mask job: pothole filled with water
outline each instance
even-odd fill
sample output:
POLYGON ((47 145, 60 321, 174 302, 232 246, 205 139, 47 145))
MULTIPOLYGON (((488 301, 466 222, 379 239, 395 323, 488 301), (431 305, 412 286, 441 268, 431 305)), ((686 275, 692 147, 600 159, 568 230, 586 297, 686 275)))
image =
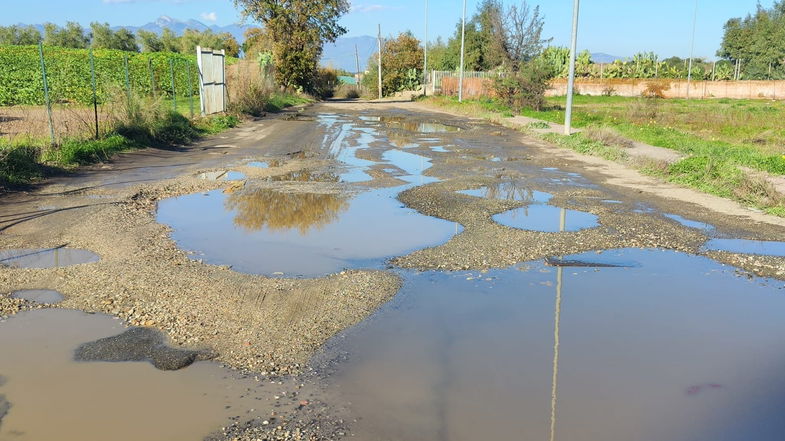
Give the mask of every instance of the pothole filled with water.
POLYGON ((495 222, 505 226, 526 230, 546 232, 573 232, 595 227, 599 225, 597 216, 593 214, 575 210, 571 210, 549 205, 530 205, 500 213, 492 217, 495 222))
POLYGON ((27 290, 19 290, 11 293, 11 298, 20 298, 38 304, 55 304, 59 303, 64 299, 63 295, 56 291, 44 289, 31 289, 27 290))
POLYGON ((706 232, 714 230, 714 226, 707 223, 691 220, 678 215, 665 213, 667 214, 663 214, 665 217, 673 220, 686 227, 696 229, 706 232))
POLYGON ((98 262, 100 259, 99 255, 87 250, 61 247, 46 249, 22 249, 0 250, 0 266, 6 266, 14 268, 51 268, 98 262))
POLYGON ((378 116, 361 116, 360 119, 367 122, 380 122, 390 128, 406 130, 410 132, 425 133, 452 133, 462 131, 460 127, 438 123, 417 121, 406 117, 386 116, 376 117, 378 116))
POLYGON ((534 203, 547 203, 552 199, 552 195, 548 193, 534 190, 513 181, 505 181, 491 186, 485 186, 473 189, 458 191, 458 193, 476 197, 503 200, 516 201, 534 203))
POLYGON ((394 198, 399 189, 370 190, 353 197, 338 194, 282 192, 269 189, 247 189, 231 194, 215 191, 188 195, 160 201, 158 211, 158 221, 173 228, 172 237, 181 248, 197 252, 208 263, 231 266, 241 272, 271 275, 278 272, 288 276, 320 276, 349 268, 377 268, 387 258, 443 243, 462 229, 458 224, 423 215, 404 206, 394 198))
POLYGON ((351 406, 354 438, 407 440, 448 439, 455 441, 533 439, 588 441, 656 441, 669 440, 778 441, 785 432, 784 357, 778 350, 785 334, 783 282, 737 277, 732 269, 709 259, 671 251, 630 249, 565 256, 567 261, 634 262, 634 267, 550 267, 534 261, 514 268, 481 272, 401 272, 406 280, 400 293, 366 322, 336 337, 327 345, 326 358, 342 355, 329 384, 351 406))
POLYGON ((721 251, 744 254, 750 254, 785 257, 785 242, 771 241, 760 241, 740 239, 711 239, 704 245, 704 249, 711 251, 721 251))
POLYGON ((271 410, 281 413, 297 408, 299 398, 291 395, 280 397, 281 390, 298 390, 291 384, 274 385, 241 376, 212 362, 197 362, 185 369, 174 371, 160 371, 147 362, 74 362, 74 352, 81 344, 122 333, 125 329, 118 321, 109 316, 62 309, 47 309, 19 313, 0 324, 0 347, 4 348, 0 361, 0 372, 5 381, 0 381, 0 396, 4 396, 9 406, 7 414, 0 425, 0 440, 47 440, 72 441, 201 440, 233 421, 241 422, 256 417, 269 419, 271 410))
POLYGON ((204 180, 215 181, 221 180, 226 181, 233 181, 246 179, 247 176, 241 172, 220 170, 220 171, 205 172, 198 175, 199 178, 204 180))

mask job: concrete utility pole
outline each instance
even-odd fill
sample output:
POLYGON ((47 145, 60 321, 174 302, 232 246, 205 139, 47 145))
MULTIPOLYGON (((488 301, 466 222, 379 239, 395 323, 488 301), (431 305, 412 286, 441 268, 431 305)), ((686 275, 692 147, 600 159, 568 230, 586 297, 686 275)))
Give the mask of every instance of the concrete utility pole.
POLYGON ((424 49, 424 58, 423 81, 423 93, 426 94, 427 92, 427 86, 428 58, 428 0, 425 0, 425 26, 424 49))
POLYGON ((686 98, 690 100, 690 88, 691 82, 694 51, 694 45, 695 39, 697 18, 698 6, 698 0, 696 0, 693 20, 693 24, 690 55, 688 71, 687 88, 686 98))
POLYGON ((359 58, 358 46, 356 44, 355 47, 356 68, 357 75, 356 76, 357 85, 356 83, 356 89, 359 91, 361 75, 360 69, 359 58))
POLYGON ((461 35, 461 49, 460 64, 459 87, 459 102, 462 102, 463 94, 464 70, 464 61, 465 39, 465 32, 466 10, 466 0, 463 0, 462 28, 461 35))
POLYGON ((379 49, 378 56, 378 91, 379 99, 383 99, 382 86, 382 45, 381 28, 379 23, 378 28, 378 51, 379 49))
POLYGON ((571 126, 573 99, 575 76, 575 68, 577 48, 577 38, 578 24, 580 0, 574 0, 574 4, 572 28, 572 34, 569 67, 569 74, 567 94, 567 99, 565 117, 565 135, 571 135, 571 126))

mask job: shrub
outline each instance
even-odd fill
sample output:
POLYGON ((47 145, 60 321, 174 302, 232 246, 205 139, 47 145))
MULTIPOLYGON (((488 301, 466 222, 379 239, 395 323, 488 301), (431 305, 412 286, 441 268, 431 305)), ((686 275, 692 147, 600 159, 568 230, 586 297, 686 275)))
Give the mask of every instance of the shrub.
POLYGON ((494 79, 493 86, 493 90, 496 96, 506 105, 516 112, 520 112, 524 108, 536 110, 542 110, 545 105, 545 93, 549 87, 550 75, 547 69, 543 68, 539 63, 529 63, 523 66, 521 70, 502 75, 494 79))
POLYGON ((336 88, 339 84, 338 73, 335 69, 329 68, 320 68, 317 72, 313 87, 313 93, 319 98, 324 99, 333 97, 336 88))
POLYGON ((647 82, 645 88, 642 93, 642 96, 646 98, 665 98, 665 91, 669 90, 671 86, 669 82, 659 81, 654 81, 650 82, 647 82))
POLYGON ((269 90, 260 83, 251 83, 238 92, 234 100, 230 102, 229 110, 234 113, 246 114, 257 117, 262 116, 265 111, 271 95, 269 90))
POLYGON ((37 163, 37 159, 40 152, 38 148, 31 145, 0 145, 0 187, 19 184, 27 182, 40 175, 40 169, 37 163))

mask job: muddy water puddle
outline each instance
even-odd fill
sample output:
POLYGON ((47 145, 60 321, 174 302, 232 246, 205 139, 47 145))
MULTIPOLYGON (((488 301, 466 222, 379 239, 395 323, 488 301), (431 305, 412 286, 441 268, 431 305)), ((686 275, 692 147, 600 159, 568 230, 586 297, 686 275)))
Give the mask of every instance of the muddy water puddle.
POLYGON ((0 361, 0 392, 10 406, 0 425, 0 440, 34 441, 43 440, 74 441, 200 440, 232 421, 243 421, 256 417, 268 419, 273 410, 280 412, 296 406, 297 401, 275 400, 289 384, 272 384, 242 377, 212 362, 199 362, 179 371, 162 371, 145 362, 77 362, 73 360, 75 350, 80 344, 121 333, 125 328, 117 321, 108 316, 68 310, 40 310, 20 313, 0 324, 0 347, 4 348, 0 361))
POLYGON ((42 289, 30 289, 28 290, 19 290, 11 293, 11 298, 20 298, 34 303, 43 304, 55 304, 61 302, 64 298, 62 294, 54 290, 42 289))
POLYGON ((785 387, 783 346, 785 298, 782 281, 736 278, 732 269, 705 258, 670 251, 628 249, 564 257, 567 261, 626 262, 625 267, 550 267, 538 262, 487 272, 403 272, 406 281, 399 295, 366 322, 332 340, 320 361, 341 354, 330 380, 332 390, 351 406, 357 421, 351 429, 356 440, 416 440, 541 439, 583 441, 699 441, 776 441, 785 433, 785 387))
POLYGON ((247 189, 228 195, 220 191, 195 194, 164 200, 159 204, 158 221, 174 228, 172 236, 181 248, 197 252, 208 263, 228 265, 239 271, 258 274, 313 277, 336 272, 346 268, 379 268, 387 257, 406 254, 417 249, 442 244, 461 229, 457 224, 421 214, 404 206, 394 198, 399 189, 370 190, 356 195, 284 192, 267 189, 247 189))

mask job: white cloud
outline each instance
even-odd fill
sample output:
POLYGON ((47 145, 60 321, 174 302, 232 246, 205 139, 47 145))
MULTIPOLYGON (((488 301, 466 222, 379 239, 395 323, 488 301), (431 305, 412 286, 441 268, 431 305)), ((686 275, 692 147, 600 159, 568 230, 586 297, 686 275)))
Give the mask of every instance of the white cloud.
POLYGON ((215 12, 211 12, 207 13, 208 12, 204 12, 200 14, 200 16, 203 20, 211 22, 216 22, 217 20, 217 15, 215 12))
POLYGON ((377 4, 358 4, 352 3, 351 12, 358 12, 363 13, 374 12, 389 9, 388 7, 383 5, 377 4))

